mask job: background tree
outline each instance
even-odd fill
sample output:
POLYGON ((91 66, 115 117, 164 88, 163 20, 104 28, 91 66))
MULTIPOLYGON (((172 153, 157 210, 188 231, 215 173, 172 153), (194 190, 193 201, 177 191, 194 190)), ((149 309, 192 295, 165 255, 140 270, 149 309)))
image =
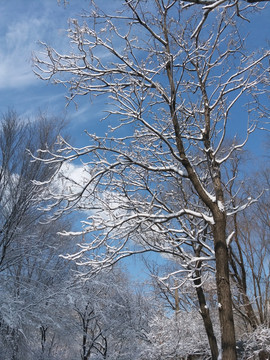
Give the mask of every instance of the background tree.
POLYGON ((269 283, 270 279, 269 264, 267 260, 269 253, 269 209, 269 173, 268 168, 256 170, 245 186, 241 185, 241 192, 238 192, 238 197, 234 200, 237 205, 241 204, 241 196, 246 197, 253 193, 257 193, 259 199, 251 207, 241 214, 235 214, 233 218, 232 228, 234 229, 234 240, 230 246, 230 260, 232 279, 238 290, 236 297, 236 307, 239 313, 244 319, 246 324, 250 327, 254 329, 262 325, 269 327, 269 283))
POLYGON ((156 311, 153 303, 142 292, 137 290, 136 286, 124 273, 122 270, 117 267, 110 271, 102 273, 90 280, 81 282, 77 280, 75 285, 66 293, 69 300, 69 321, 71 325, 73 335, 72 346, 77 348, 77 352, 72 359, 79 358, 84 360, 91 359, 97 359, 124 360, 128 358, 141 359, 141 354, 148 346, 148 340, 147 335, 150 331, 149 322, 153 315, 156 311))
MULTIPOLYGON (((41 206, 48 191, 48 184, 41 187, 36 183, 49 179, 56 169, 54 165, 49 169, 41 163, 34 163, 29 152, 40 148, 45 149, 57 147, 56 140, 58 133, 63 127, 63 122, 42 116, 27 122, 12 111, 2 117, 0 138, 2 163, 0 187, 2 195, 0 201, 2 232, 2 251, 0 281, 0 346, 1 360, 54 360, 58 359, 73 360, 80 357, 86 359, 90 357, 116 359, 135 358, 135 352, 138 360, 147 340, 146 334, 149 332, 148 321, 153 311, 150 304, 142 294, 129 284, 129 279, 119 270, 105 274, 86 283, 78 281, 74 275, 76 269, 74 264, 59 256, 67 251, 74 252, 73 237, 62 237, 57 233, 62 229, 67 230, 74 219, 61 218, 51 224, 46 222, 41 206)), ((69 184, 58 181, 52 185, 58 189, 69 184)))
MULTIPOLYGON (((4 270, 16 262, 21 255, 21 249, 18 245, 17 239, 25 234, 42 216, 42 212, 37 210, 42 201, 41 190, 40 186, 34 184, 33 180, 45 181, 50 178, 55 170, 54 166, 47 167, 42 164, 34 163, 27 151, 35 151, 39 148, 53 148, 59 133, 63 128, 64 122, 54 119, 49 119, 42 115, 34 122, 27 121, 20 119, 15 112, 11 111, 2 116, 0 132, 0 222, 1 229, 0 232, 0 249, 1 253, 0 262, 0 271, 4 270), (12 247, 13 243, 17 243, 15 247, 12 247)), ((27 241, 23 244, 27 247, 27 241)))
POLYGON ((91 1, 91 12, 85 15, 82 23, 75 19, 70 23, 69 36, 74 49, 68 54, 62 54, 44 44, 47 59, 35 57, 36 70, 40 78, 63 84, 69 88, 69 100, 73 101, 77 95, 102 96, 112 102, 106 110, 111 119, 111 127, 104 137, 89 133, 90 146, 77 149, 63 140, 62 153, 53 154, 46 162, 60 164, 80 158, 90 177, 74 191, 51 195, 57 206, 62 206, 63 212, 85 208, 92 212, 84 222, 83 233, 89 234, 77 253, 68 258, 90 265, 89 270, 94 272, 110 266, 122 258, 138 252, 154 251, 178 256, 187 274, 196 278, 196 272, 207 266, 215 268, 221 335, 222 359, 236 359, 236 351, 229 269, 228 243, 231 238, 226 225, 230 216, 247 207, 252 200, 247 199, 242 207, 234 207, 232 201, 225 197, 226 188, 223 182, 223 170, 233 153, 242 149, 255 128, 258 119, 264 116, 260 102, 265 100, 269 79, 268 64, 269 52, 260 52, 255 56, 246 52, 243 45, 243 37, 237 25, 245 13, 238 2, 232 4, 225 1, 208 3, 203 12, 196 5, 188 6, 178 1, 135 1, 126 1, 117 11, 115 6, 108 13, 91 1), (240 100, 249 106, 246 128, 241 134, 240 141, 234 140, 226 151, 223 145, 227 140, 229 129, 232 137, 234 126, 229 126, 239 115, 235 109, 240 100), (192 194, 185 204, 177 202, 177 194, 190 193, 191 188, 192 194), (198 254, 187 252, 190 248, 200 250, 198 254))
POLYGON ((36 326, 41 328, 46 322, 46 328, 53 323, 53 315, 48 310, 62 289, 56 290, 71 264, 67 265, 64 259, 60 260, 59 256, 69 245, 68 241, 63 242, 56 233, 61 227, 65 228, 69 225, 62 220, 54 224, 41 224, 42 212, 39 208, 43 200, 45 189, 32 183, 34 179, 45 180, 49 178, 56 169, 52 167, 47 167, 42 164, 34 163, 27 150, 35 150, 42 147, 53 148, 55 144, 57 136, 64 126, 63 120, 52 119, 42 114, 32 121, 21 119, 14 111, 10 111, 2 116, 0 126, 0 245, 0 277, 1 299, 0 315, 1 355, 3 359, 10 359, 27 358, 29 351, 29 338, 36 338, 33 334, 33 330, 36 326))

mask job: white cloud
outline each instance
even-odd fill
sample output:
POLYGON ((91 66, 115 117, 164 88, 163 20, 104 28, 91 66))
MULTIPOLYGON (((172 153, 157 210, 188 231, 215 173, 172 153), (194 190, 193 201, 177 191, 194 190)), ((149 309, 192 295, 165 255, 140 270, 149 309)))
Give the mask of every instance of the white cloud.
POLYGON ((16 1, 12 0, 6 6, 5 10, 4 23, 1 24, 0 33, 0 89, 19 89, 34 84, 38 85, 39 81, 33 73, 31 60, 33 51, 39 50, 38 40, 42 40, 50 42, 53 38, 61 44, 64 42, 61 38, 61 30, 59 26, 66 27, 66 18, 60 15, 65 11, 62 7, 58 7, 56 1, 43 2, 38 8, 33 1, 29 1, 24 7, 20 8, 16 1))
POLYGON ((8 27, 5 35, 1 43, 0 64, 0 75, 1 79, 0 86, 2 88, 16 88, 27 85, 36 80, 32 72, 31 65, 31 51, 34 40, 33 29, 37 28, 39 25, 36 19, 29 19, 29 21, 21 21, 17 23, 11 23, 8 27))
POLYGON ((85 167, 81 165, 76 165, 72 163, 64 163, 61 168, 59 175, 60 180, 64 189, 68 189, 68 193, 70 192, 74 194, 78 191, 80 192, 83 187, 89 180, 89 174, 85 167))

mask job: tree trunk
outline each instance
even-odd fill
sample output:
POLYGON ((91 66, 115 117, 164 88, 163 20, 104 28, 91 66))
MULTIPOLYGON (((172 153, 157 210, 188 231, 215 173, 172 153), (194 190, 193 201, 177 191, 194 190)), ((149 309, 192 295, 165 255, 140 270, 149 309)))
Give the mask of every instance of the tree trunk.
POLYGON ((219 354, 216 338, 214 334, 214 332, 212 322, 205 298, 204 292, 201 285, 201 277, 197 277, 199 278, 194 279, 194 282, 199 303, 200 307, 200 311, 204 324, 205 329, 207 334, 209 344, 211 352, 212 360, 217 360, 218 358, 218 352, 219 354))
MULTIPOLYGON (((202 286, 202 279, 201 281, 202 273, 201 269, 202 267, 202 261, 197 261, 196 265, 195 276, 193 280, 195 287, 200 308, 200 313, 202 317, 209 344, 211 352, 211 360, 217 360, 219 354, 217 342, 214 332, 213 326, 206 300, 204 290, 202 286)), ((201 257, 201 251, 202 247, 197 245, 194 249, 196 257, 201 257)), ((204 234, 207 236, 207 233, 204 234)))
POLYGON ((236 349, 235 330, 234 325, 232 300, 229 277, 229 263, 228 250, 226 242, 226 214, 220 210, 214 212, 214 220, 213 231, 215 251, 216 261, 216 280, 218 300, 220 325, 221 331, 221 338, 222 360, 237 360, 236 349))
POLYGON ((244 291, 242 294, 242 296, 244 304, 245 314, 246 312, 247 317, 252 328, 254 331, 258 326, 258 321, 256 315, 252 306, 250 300, 248 296, 244 291))

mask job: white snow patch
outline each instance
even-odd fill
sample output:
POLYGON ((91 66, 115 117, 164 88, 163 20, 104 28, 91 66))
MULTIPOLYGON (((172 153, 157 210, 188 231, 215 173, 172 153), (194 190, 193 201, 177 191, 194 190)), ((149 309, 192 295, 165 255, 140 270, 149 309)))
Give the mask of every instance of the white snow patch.
POLYGON ((222 350, 219 351, 218 360, 222 360, 222 350))
POLYGON ((225 208, 223 202, 222 203, 219 199, 217 203, 220 210, 220 211, 224 212, 225 210, 225 208))
POLYGON ((231 231, 233 232, 227 237, 226 242, 227 246, 229 246, 232 240, 235 233, 235 231, 231 231))

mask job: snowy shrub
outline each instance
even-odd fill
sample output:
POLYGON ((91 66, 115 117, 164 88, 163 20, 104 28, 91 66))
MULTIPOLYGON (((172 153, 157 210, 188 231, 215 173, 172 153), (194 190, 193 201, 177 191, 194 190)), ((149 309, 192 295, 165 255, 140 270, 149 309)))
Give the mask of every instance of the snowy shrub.
POLYGON ((255 356, 261 355, 263 351, 269 354, 269 359, 270 357, 270 328, 264 327, 266 326, 260 326, 262 327, 258 327, 255 331, 250 334, 246 334, 243 338, 244 346, 244 353, 241 358, 242 359, 254 359, 254 355, 255 356))

